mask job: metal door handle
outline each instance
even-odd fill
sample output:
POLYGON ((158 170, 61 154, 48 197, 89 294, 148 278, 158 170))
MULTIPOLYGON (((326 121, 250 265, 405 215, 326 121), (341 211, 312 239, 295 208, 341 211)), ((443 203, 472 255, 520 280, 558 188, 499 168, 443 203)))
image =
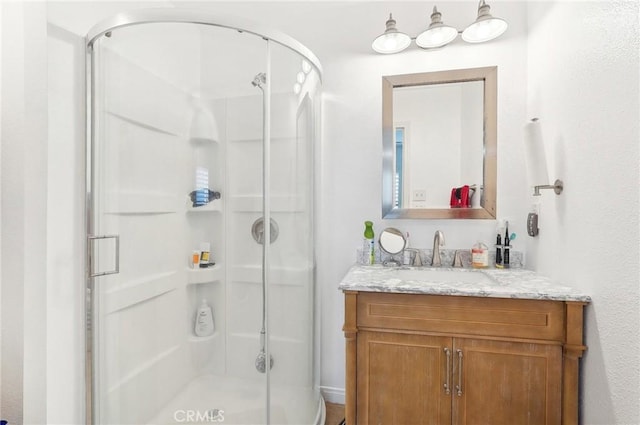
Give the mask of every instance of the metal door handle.
POLYGON ((95 277, 119 273, 119 268, 120 246, 119 235, 88 235, 89 245, 88 253, 89 271, 89 277, 95 277), (100 272, 93 272, 93 252, 91 244, 95 240, 99 240, 108 239, 115 239, 115 265, 113 270, 106 271, 100 272))
POLYGON ((444 386, 445 394, 449 395, 451 391, 450 392, 451 386, 450 388, 451 366, 451 350, 447 347, 445 347, 444 350, 446 357, 446 380, 443 386, 444 386))
POLYGON ((456 350, 458 357, 458 383, 456 386, 457 395, 461 397, 463 393, 462 390, 462 377, 463 357, 463 353, 461 349, 457 349, 459 350, 456 350))

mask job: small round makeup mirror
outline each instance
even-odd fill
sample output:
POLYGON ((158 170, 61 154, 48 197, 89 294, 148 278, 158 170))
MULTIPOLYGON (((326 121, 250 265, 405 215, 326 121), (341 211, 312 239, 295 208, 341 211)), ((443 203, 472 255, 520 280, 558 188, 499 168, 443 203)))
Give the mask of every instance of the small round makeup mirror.
POLYGON ((391 259, 385 261, 382 265, 399 265, 402 263, 394 258, 397 255, 402 254, 406 246, 406 239, 401 231, 395 228, 386 228, 381 233, 379 239, 379 245, 383 252, 391 255, 391 259))

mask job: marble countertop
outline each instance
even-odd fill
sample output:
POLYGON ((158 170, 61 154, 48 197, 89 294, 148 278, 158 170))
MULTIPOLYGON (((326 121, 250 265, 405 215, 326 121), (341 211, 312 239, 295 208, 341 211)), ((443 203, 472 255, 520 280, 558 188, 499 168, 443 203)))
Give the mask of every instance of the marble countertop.
POLYGON ((571 288, 554 282, 532 271, 521 269, 489 269, 433 268, 427 267, 423 268, 393 267, 353 265, 341 282, 338 289, 358 291, 445 295, 503 298, 532 299, 567 301, 590 302, 591 297, 571 288), (489 278, 469 279, 459 273, 479 273, 489 278), (429 271, 437 272, 433 278, 423 278, 418 270, 425 270, 427 277, 429 271), (452 271, 453 278, 443 278, 443 271, 452 271), (414 270, 408 274, 405 270, 414 270))

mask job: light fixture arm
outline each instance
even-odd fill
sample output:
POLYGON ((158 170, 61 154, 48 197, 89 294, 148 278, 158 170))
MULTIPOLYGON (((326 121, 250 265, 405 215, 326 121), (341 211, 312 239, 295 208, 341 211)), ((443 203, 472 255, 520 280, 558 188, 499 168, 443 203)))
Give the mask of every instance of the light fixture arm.
POLYGON ((479 1, 478 10, 478 19, 483 19, 487 17, 491 17, 490 12, 490 6, 486 4, 485 0, 481 0, 479 1))
POLYGON ((441 13, 437 10, 437 6, 434 6, 433 9, 432 13, 430 17, 432 22, 431 21, 431 26, 432 26, 436 24, 442 24, 441 13))
POLYGON ((543 189, 553 189, 556 194, 556 195, 560 195, 563 191, 564 185, 562 180, 556 179, 553 185, 538 185, 534 186, 534 196, 539 196, 541 195, 540 190, 543 189))
POLYGON ((396 21, 397 20, 393 19, 391 12, 389 15, 389 17, 385 24, 386 28, 386 31, 389 32, 389 31, 396 32, 396 21))

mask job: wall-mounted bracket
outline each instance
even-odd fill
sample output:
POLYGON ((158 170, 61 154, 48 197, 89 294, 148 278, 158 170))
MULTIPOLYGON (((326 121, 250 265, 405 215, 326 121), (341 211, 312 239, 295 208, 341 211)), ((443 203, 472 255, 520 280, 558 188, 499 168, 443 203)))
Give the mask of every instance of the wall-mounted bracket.
POLYGON ((539 196, 541 195, 540 190, 543 189, 553 189, 556 194, 559 195, 562 193, 564 186, 563 182, 561 180, 557 179, 554 183, 553 185, 540 185, 534 186, 534 196, 539 196))

